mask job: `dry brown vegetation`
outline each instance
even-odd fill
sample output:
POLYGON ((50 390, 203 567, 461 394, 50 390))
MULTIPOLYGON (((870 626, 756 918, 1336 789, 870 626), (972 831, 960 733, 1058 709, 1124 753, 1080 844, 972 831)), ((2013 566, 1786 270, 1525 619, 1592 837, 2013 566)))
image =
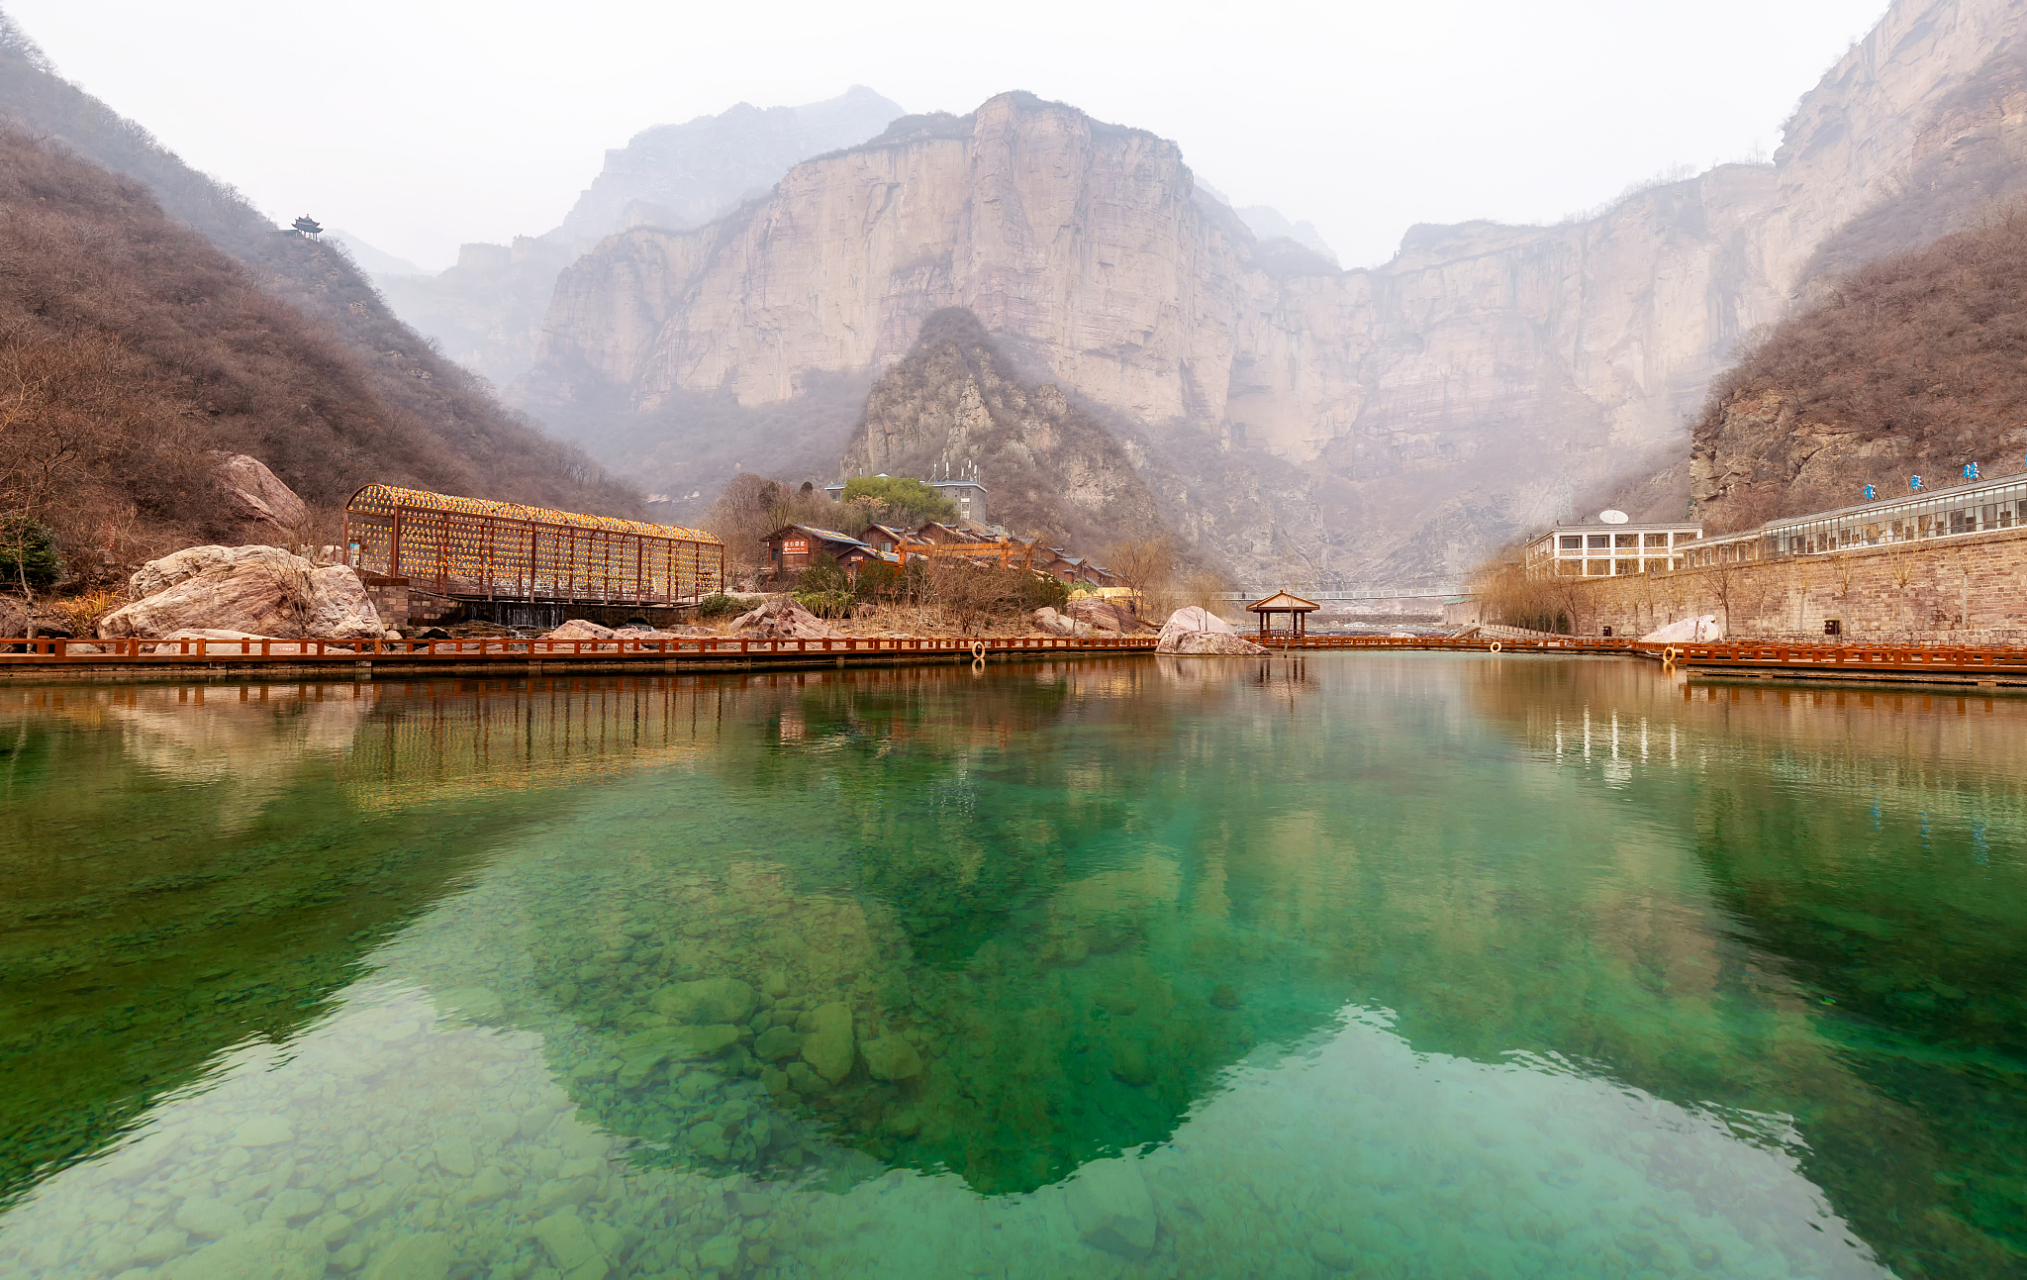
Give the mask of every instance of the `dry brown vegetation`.
POLYGON ((1910 473, 1935 481, 1960 476, 1963 463, 1979 461, 1988 474, 2019 469, 2027 425, 2027 215, 2015 210, 1981 227, 1949 236, 1925 248, 1876 262, 1837 281, 1823 302, 1786 320, 1714 383, 1693 434, 1700 515, 1713 531, 1752 527, 1763 520, 1855 503, 1863 483, 1874 483, 1882 497, 1905 491, 1910 473))
POLYGON ((232 535, 236 519, 216 488, 214 451, 248 452, 260 458, 316 508, 334 509, 360 484, 376 480, 533 501, 594 497, 593 471, 580 457, 525 427, 474 420, 448 432, 379 394, 362 362, 315 320, 260 286, 251 272, 163 214, 145 188, 20 134, 0 132, 0 513, 27 512, 54 528, 74 580, 89 586, 172 543, 232 535))
POLYGON ((704 517, 704 527, 724 542, 729 564, 749 568, 760 566, 766 558, 761 538, 786 524, 795 523, 830 529, 854 536, 874 519, 870 509, 836 503, 809 481, 797 487, 754 473, 743 473, 729 483, 704 517))
POLYGON ((283 233, 232 189, 192 170, 138 126, 56 75, 34 45, 0 14, 0 411, 0 511, 31 509, 58 527, 72 581, 181 538, 229 535, 210 471, 209 450, 229 449, 259 456, 325 517, 360 483, 381 480, 607 514, 639 515, 640 495, 500 406, 488 390, 394 318, 363 276, 336 247, 283 233))

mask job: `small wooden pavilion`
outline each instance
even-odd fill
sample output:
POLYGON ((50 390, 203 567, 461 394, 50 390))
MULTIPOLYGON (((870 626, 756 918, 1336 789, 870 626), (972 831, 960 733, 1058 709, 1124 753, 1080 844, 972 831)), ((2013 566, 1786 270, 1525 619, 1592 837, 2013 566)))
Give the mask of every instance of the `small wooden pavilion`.
POLYGON ((1306 615, 1319 608, 1317 603, 1293 595, 1284 589, 1271 596, 1247 605, 1247 609, 1259 617, 1259 635, 1263 640, 1273 634, 1272 619, 1275 614, 1287 614, 1290 618, 1290 635, 1297 638, 1306 636, 1306 615))

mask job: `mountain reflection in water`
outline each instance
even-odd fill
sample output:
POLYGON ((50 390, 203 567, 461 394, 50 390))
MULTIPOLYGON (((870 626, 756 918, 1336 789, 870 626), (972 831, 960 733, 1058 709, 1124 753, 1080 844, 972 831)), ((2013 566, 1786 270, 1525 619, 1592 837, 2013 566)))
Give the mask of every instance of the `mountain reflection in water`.
POLYGON ((287 1158, 290 1174, 243 1204, 316 1194, 271 1220, 299 1234, 341 1215, 360 1263, 443 1232, 454 1202, 468 1220, 444 1247, 483 1267, 544 1258, 527 1224, 577 1213, 616 1275, 692 1271, 848 1274, 906 1257, 925 1275, 978 1264, 1059 1275, 1123 1255, 1160 1273, 1337 1271, 1357 1264, 1376 1274, 1721 1268, 1726 1274, 2002 1274, 2027 1251, 2018 969, 2026 926, 2021 702, 1689 689, 1631 662, 1351 654, 705 678, 620 678, 329 686, 0 690, 0 1196, 0 1257, 61 1271, 119 1205, 132 1243, 183 1232, 162 1273, 205 1256, 175 1206, 287 1158), (1147 1207, 1140 1227, 1092 1225, 1091 1198, 1147 1207), (288 1140, 239 1143, 248 1115, 283 1126, 288 1140), (711 1217, 734 1195, 765 1239, 711 1217))

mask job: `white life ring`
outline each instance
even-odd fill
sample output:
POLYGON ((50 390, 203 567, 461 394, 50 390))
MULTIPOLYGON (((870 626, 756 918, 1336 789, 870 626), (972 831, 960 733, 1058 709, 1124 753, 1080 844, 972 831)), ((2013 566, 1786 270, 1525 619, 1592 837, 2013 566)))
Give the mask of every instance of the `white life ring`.
POLYGON ((1502 651, 1502 645, 1500 641, 1494 639, 1490 646, 1490 652, 1497 654, 1502 651))

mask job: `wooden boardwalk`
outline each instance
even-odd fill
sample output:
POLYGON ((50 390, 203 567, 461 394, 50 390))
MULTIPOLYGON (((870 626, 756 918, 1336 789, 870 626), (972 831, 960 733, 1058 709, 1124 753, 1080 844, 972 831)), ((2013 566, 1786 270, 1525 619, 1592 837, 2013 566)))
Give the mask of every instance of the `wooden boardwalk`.
MULTIPOLYGON (((1129 637, 852 638, 788 640, 689 636, 664 640, 553 641, 540 639, 191 641, 0 639, 0 677, 108 679, 324 675, 337 677, 419 673, 497 675, 576 671, 692 671, 907 665, 1152 654, 1157 641, 1152 635, 1129 637)), ((1692 678, 2027 687, 2027 647, 1730 642, 1666 646, 1619 638, 1577 637, 1510 639, 1372 636, 1280 636, 1267 642, 1278 653, 1322 651, 1430 651, 1522 656, 1615 656, 1648 659, 1692 678)))

